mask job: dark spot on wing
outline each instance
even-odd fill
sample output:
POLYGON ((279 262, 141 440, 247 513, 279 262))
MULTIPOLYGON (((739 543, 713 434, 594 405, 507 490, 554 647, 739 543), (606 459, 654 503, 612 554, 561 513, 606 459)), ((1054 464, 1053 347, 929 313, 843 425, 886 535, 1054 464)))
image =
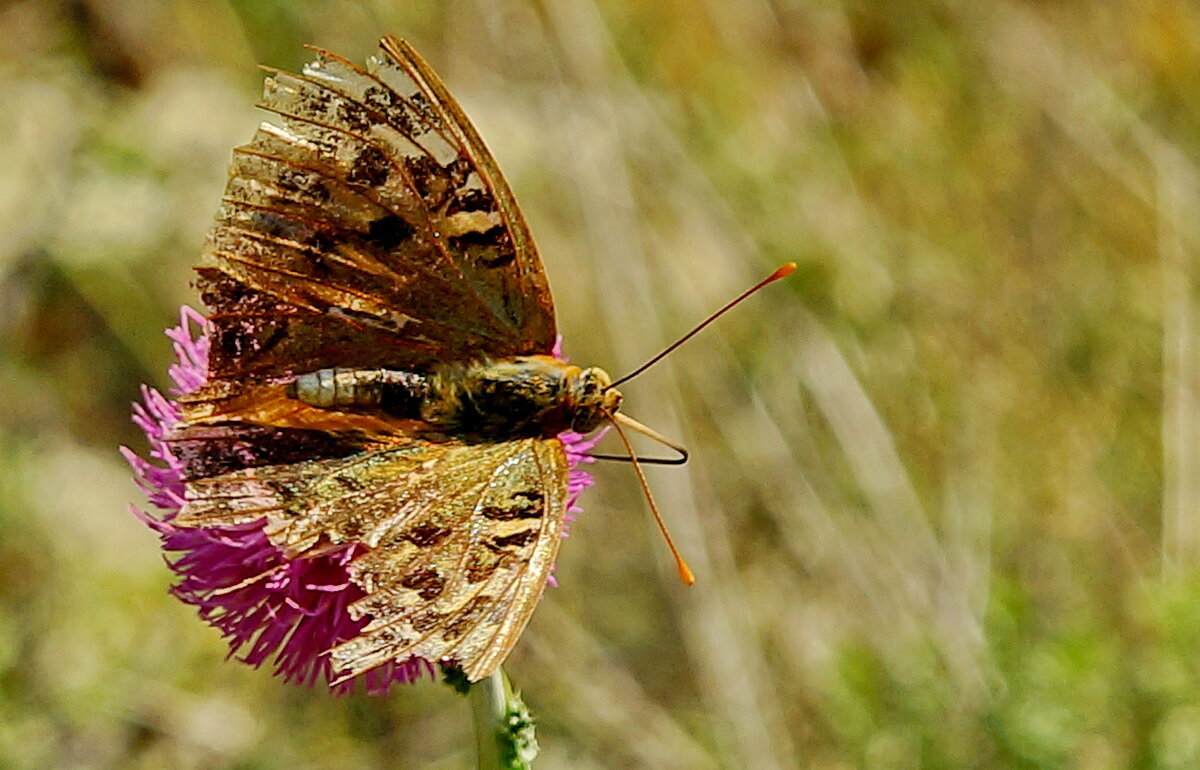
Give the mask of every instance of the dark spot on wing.
POLYGON ((408 136, 413 137, 422 132, 413 119, 403 101, 396 93, 389 89, 381 86, 371 86, 364 91, 362 99, 364 104, 382 114, 386 120, 408 136))
MULTIPOLYGON (((306 83, 301 86, 304 90, 299 99, 300 108, 297 112, 301 115, 308 116, 324 116, 329 112, 330 94, 306 83)), ((278 86, 281 90, 290 87, 278 86)), ((271 83, 278 83, 272 79, 271 83)))
POLYGON ((503 550, 512 547, 522 547, 536 540, 540 532, 538 528, 533 528, 505 536, 497 536, 492 538, 485 546, 493 550, 503 550))
POLYGON ((400 630, 390 626, 385 626, 371 633, 372 640, 383 643, 377 646, 384 647, 397 647, 401 648, 408 647, 413 641, 404 635, 400 630))
POLYGON ((250 220, 258 231, 281 238, 302 242, 310 235, 310 228, 306 227, 300 222, 277 211, 252 209, 249 214, 250 220))
POLYGON ((480 189, 468 189, 451 200, 447 207, 446 217, 461 212, 490 211, 495 209, 495 204, 493 198, 487 191, 480 189))
POLYGON ((521 519, 534 519, 539 518, 543 515, 542 494, 535 491, 518 492, 511 496, 514 504, 507 507, 493 506, 485 506, 480 509, 480 514, 486 518, 499 521, 507 521, 521 519))
POLYGON ((450 529, 427 523, 423 523, 406 530, 400 537, 419 547, 428 547, 435 546, 447 537, 450 533, 450 529))
POLYGON ((419 615, 412 619, 411 623, 413 630, 419 632, 424 632, 439 625, 445 618, 444 614, 433 612, 428 612, 419 615))
POLYGON ((367 239, 372 243, 387 251, 392 251, 405 242, 414 234, 414 229, 406 220, 395 214, 388 214, 379 219, 372 221, 368 228, 367 239))
POLYGON ((408 100, 416 114, 430 126, 439 125, 440 123, 437 113, 432 107, 424 95, 420 93, 416 93, 409 97, 408 100))
POLYGON ((336 114, 339 121, 352 131, 363 132, 370 128, 374 122, 369 114, 360 104, 344 100, 340 100, 337 104, 336 114))
POLYGON ((439 200, 444 196, 448 188, 448 182, 444 169, 431 158, 423 155, 405 157, 404 163, 414 187, 425 201, 439 200))
POLYGON ((488 551, 477 551, 472 553, 466 566, 467 581, 472 584, 483 582, 492 575, 501 563, 503 559, 488 551))
POLYGON ((300 198, 308 198, 316 202, 321 203, 328 201, 330 197, 329 189, 317 174, 299 169, 293 168, 283 168, 275 176, 275 182, 277 186, 286 191, 298 193, 300 198))
POLYGON ((323 231, 319 230, 314 230, 305 242, 314 252, 322 254, 332 253, 335 248, 336 242, 330 235, 323 231))
POLYGON ((364 484, 359 480, 343 475, 336 475, 331 478, 337 483, 346 491, 358 491, 364 488, 364 484))
POLYGON ((349 182, 374 186, 379 186, 387 181, 390 171, 390 162, 386 154, 375 145, 367 145, 359 153, 353 163, 347 178, 349 182))
POLYGON ((292 241, 306 248, 306 255, 312 275, 319 277, 327 276, 330 272, 329 266, 322 257, 334 249, 334 242, 328 235, 311 223, 276 211, 266 210, 250 210, 250 222, 256 231, 273 237, 292 241))
POLYGON ((444 589, 445 581, 436 570, 427 568, 410 573, 401 580, 401 585, 406 588, 416 590, 421 599, 431 601, 437 598, 444 589))
POLYGON ((509 508, 503 508, 492 506, 485 506, 480 511, 481 515, 489 519, 500 521, 507 521, 511 520, 540 518, 542 514, 541 508, 535 508, 531 509, 517 506, 509 508))
POLYGON ((469 261, 476 262, 487 268, 497 268, 511 263, 516 257, 508 231, 503 225, 497 225, 484 232, 467 232, 449 239, 450 246, 466 254, 469 261))
POLYGON ((216 345, 225 356, 243 360, 252 358, 261 352, 270 348, 284 337, 286 332, 281 324, 263 320, 252 324, 243 324, 221 328, 210 335, 216 345))
POLYGON ((449 239, 453 245, 464 249, 472 246, 493 247, 506 242, 507 231, 503 226, 497 225, 484 232, 470 231, 449 239))
POLYGON ((447 176, 452 187, 456 189, 462 186, 473 169, 471 162, 465 157, 460 156, 446 166, 444 171, 447 176))

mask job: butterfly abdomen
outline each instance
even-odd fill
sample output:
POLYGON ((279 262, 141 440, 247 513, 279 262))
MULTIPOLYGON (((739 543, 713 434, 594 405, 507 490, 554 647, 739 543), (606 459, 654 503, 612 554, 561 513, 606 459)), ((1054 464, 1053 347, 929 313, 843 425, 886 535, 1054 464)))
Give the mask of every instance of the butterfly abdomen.
POLYGON ((419 405, 429 394, 428 379, 421 374, 398 370, 376 369, 328 368, 300 375, 289 386, 288 395, 310 405, 325 408, 376 408, 405 417, 416 416, 419 405))
POLYGON ((604 391, 609 378, 597 369, 584 370, 549 356, 522 356, 498 360, 442 365, 429 374, 397 370, 329 368, 301 375, 288 387, 288 395, 310 405, 326 409, 376 412, 404 420, 417 420, 429 426, 431 432, 468 441, 501 441, 537 437, 550 437, 573 428, 586 433, 600 421, 600 407, 615 411, 621 398, 615 390, 604 391))

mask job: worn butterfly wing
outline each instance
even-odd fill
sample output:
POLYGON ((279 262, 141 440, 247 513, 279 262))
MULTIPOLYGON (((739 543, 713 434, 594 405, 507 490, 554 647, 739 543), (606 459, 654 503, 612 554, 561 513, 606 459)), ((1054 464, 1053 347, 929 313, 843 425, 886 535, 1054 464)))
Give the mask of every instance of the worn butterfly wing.
POLYGON ((220 527, 266 519, 266 531, 274 542, 295 556, 329 544, 362 543, 372 549, 351 563, 350 576, 367 594, 350 608, 354 616, 372 618, 359 635, 331 651, 334 668, 346 679, 388 662, 414 656, 432 661, 455 660, 473 682, 491 673, 515 644, 543 590, 560 543, 567 495, 567 459, 558 439, 525 439, 491 444, 403 442, 350 456, 241 470, 194 481, 187 486, 186 502, 175 522, 179 526, 220 527))
POLYGON ((199 287, 213 325, 209 380, 234 383, 331 367, 427 369, 436 361, 549 353, 556 339, 553 307, 542 265, 515 199, 489 151, 441 81, 408 44, 388 36, 365 69, 324 50, 299 75, 271 70, 260 106, 276 114, 278 125, 264 123, 248 145, 236 148, 226 191, 200 267, 199 287))
POLYGON ((442 435, 436 443, 417 426, 383 411, 322 409, 294 397, 287 384, 297 375, 335 367, 427 373, 444 364, 551 352, 555 339, 553 308, 542 266, 515 200, 491 155, 440 80, 406 43, 388 37, 365 69, 324 51, 298 75, 272 70, 261 104, 279 119, 260 127, 251 143, 235 151, 228 185, 198 273, 209 324, 208 382, 182 398, 184 421, 166 439, 181 467, 187 501, 173 525, 216 529, 263 520, 271 542, 296 559, 321 554, 328 548, 358 542, 370 549, 349 564, 350 578, 367 594, 350 609, 369 621, 359 635, 330 651, 334 667, 347 679, 392 660, 456 661, 473 681, 489 674, 510 651, 541 594, 559 545, 566 505, 568 466, 561 441, 542 437, 469 444, 442 435))

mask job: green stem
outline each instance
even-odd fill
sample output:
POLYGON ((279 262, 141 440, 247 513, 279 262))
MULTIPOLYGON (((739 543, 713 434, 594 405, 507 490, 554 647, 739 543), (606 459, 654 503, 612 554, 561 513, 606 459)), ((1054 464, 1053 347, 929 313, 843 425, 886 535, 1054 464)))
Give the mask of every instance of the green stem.
POLYGON ((479 770, 529 770, 538 750, 534 732, 534 723, 519 693, 514 691, 506 675, 498 668, 491 676, 473 685, 470 691, 474 716, 477 751, 477 766, 479 770))

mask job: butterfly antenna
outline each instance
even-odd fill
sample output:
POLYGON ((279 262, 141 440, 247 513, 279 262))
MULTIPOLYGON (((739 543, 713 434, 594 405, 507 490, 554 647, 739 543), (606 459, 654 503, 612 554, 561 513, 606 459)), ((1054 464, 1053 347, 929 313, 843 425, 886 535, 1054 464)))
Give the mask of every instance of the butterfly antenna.
POLYGON ((626 449, 640 484, 652 511, 656 522, 676 563, 678 574, 684 584, 690 586, 696 582, 694 574, 683 558, 670 535, 654 499, 643 471, 630 442, 614 414, 605 413, 626 449))
POLYGON ((653 365, 694 336, 715 320, 751 295, 768 285, 793 273, 797 267, 795 262, 789 262, 779 268, 769 276, 744 292, 722 307, 675 342, 630 373, 621 377, 608 386, 606 390, 617 386, 635 377, 653 365))

